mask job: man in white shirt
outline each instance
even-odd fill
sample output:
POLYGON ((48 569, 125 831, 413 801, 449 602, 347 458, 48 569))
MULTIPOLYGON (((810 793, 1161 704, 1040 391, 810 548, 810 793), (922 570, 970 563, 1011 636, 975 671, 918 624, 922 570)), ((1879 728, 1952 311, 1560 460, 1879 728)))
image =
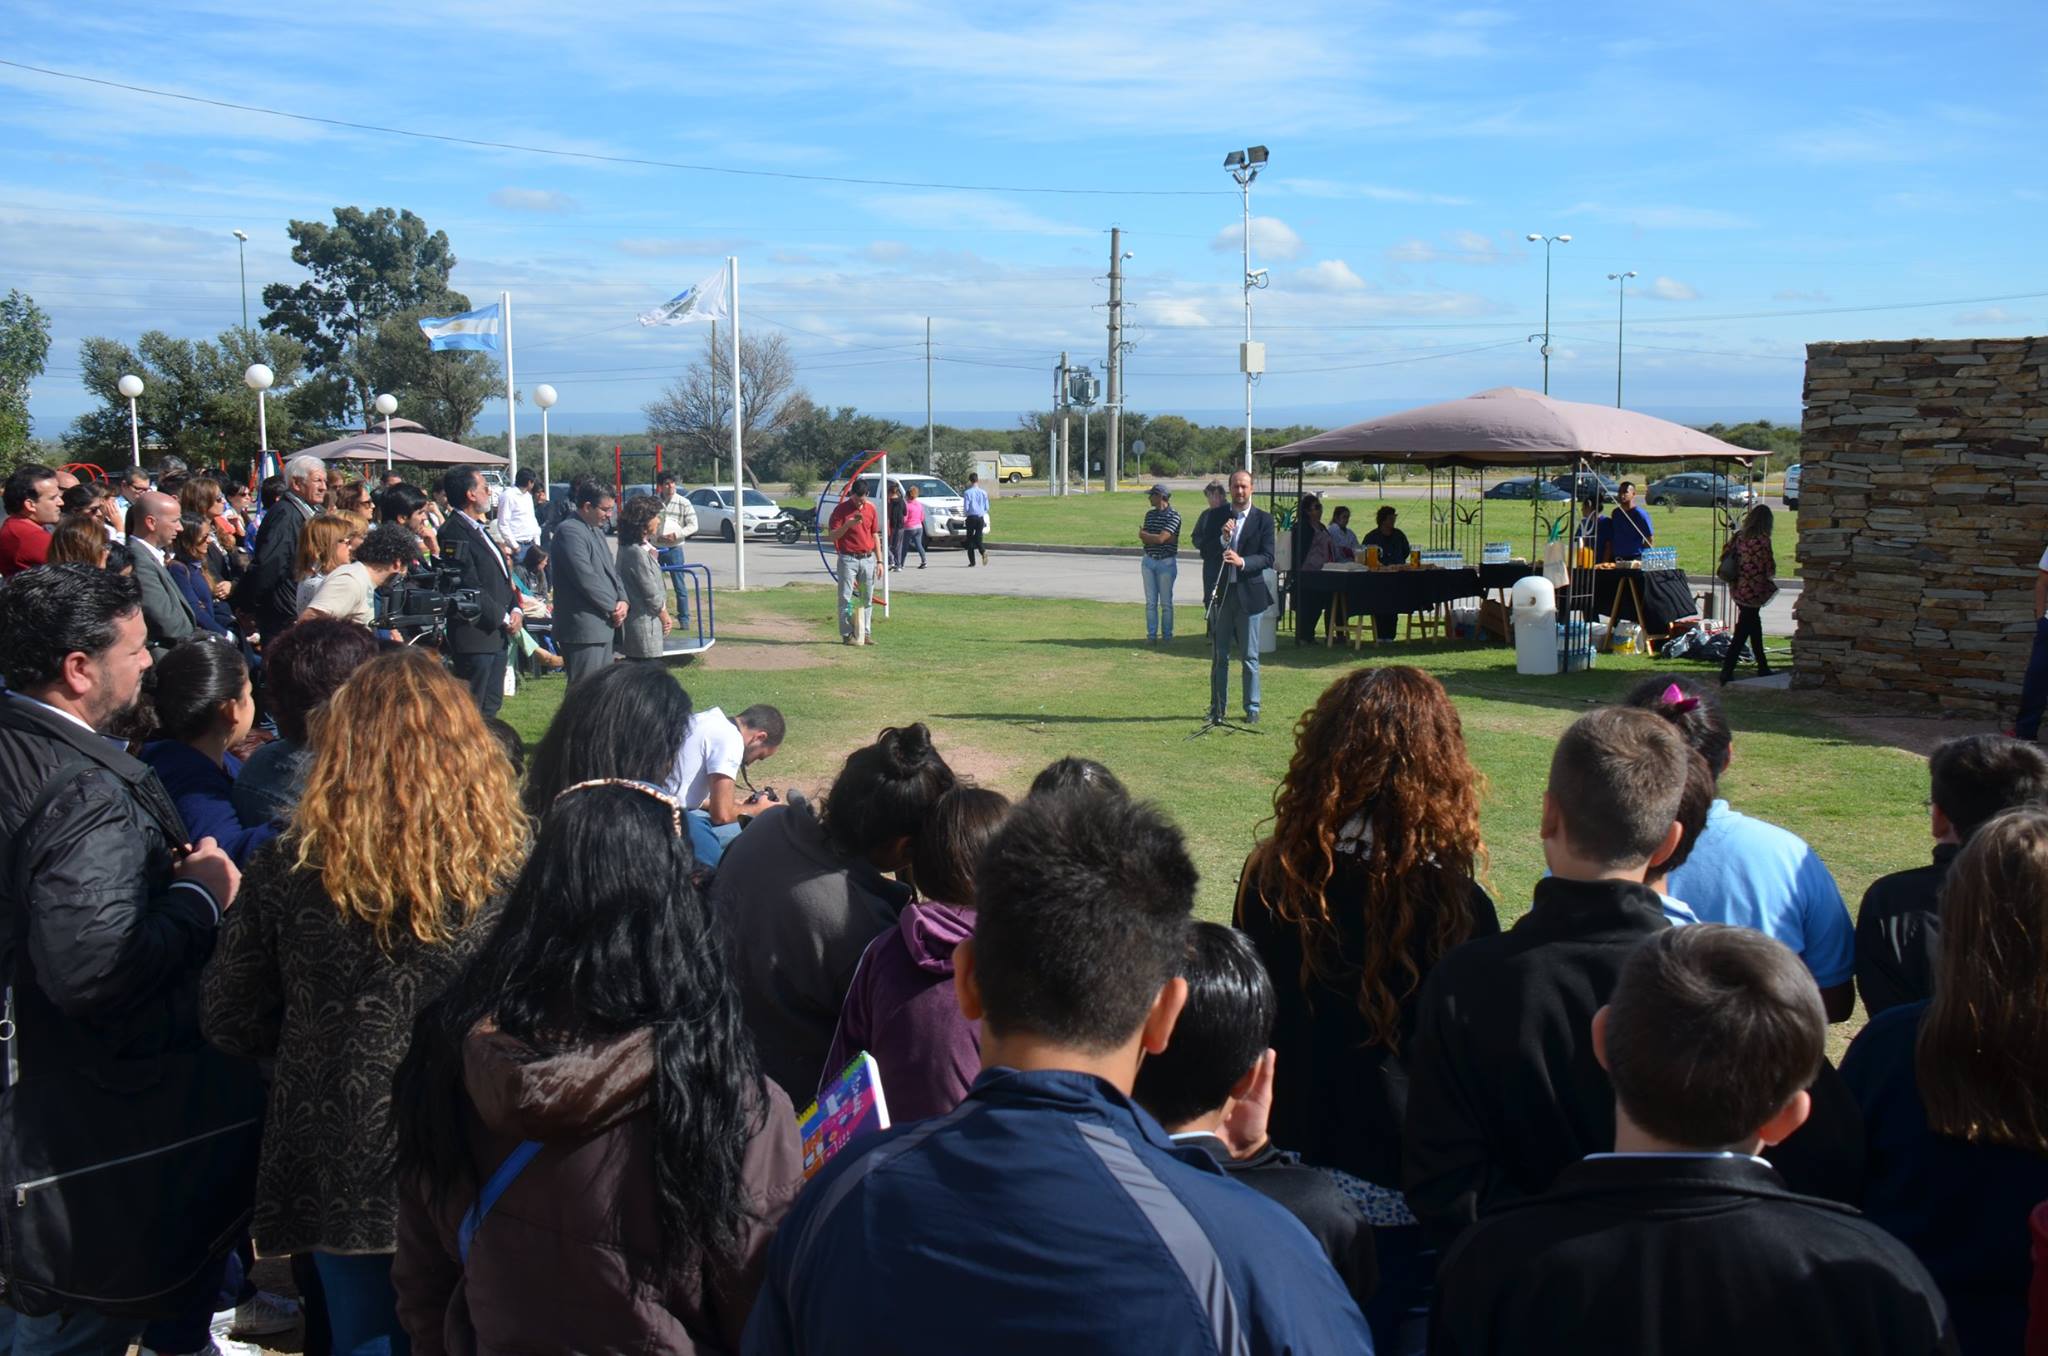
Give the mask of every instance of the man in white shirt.
MULTIPOLYGON (((702 864, 714 867, 729 843, 743 830, 733 781, 743 768, 775 755, 787 729, 781 712, 771 705, 757 704, 728 719, 718 707, 694 713, 665 790, 679 797, 689 814, 693 848, 702 864)), ((747 799, 747 806, 774 801, 773 793, 760 793, 747 799)))
POLYGON ((302 617, 317 614, 370 626, 375 621, 373 594, 420 558, 419 537, 399 523, 386 523, 373 527, 353 554, 353 559, 327 575, 308 603, 302 617))
POLYGON ((532 490, 538 478, 532 468, 523 468, 516 474, 513 486, 499 492, 496 507, 498 528, 513 549, 515 560, 530 564, 529 555, 537 545, 541 534, 532 490))
MULTIPOLYGON (((684 542, 697 532, 699 524, 694 505, 678 490, 675 475, 665 470, 657 476, 655 497, 661 506, 661 513, 653 528, 652 539, 663 568, 685 564, 684 542)), ((676 587, 677 607, 676 615, 679 622, 688 622, 688 596, 679 580, 676 587)))

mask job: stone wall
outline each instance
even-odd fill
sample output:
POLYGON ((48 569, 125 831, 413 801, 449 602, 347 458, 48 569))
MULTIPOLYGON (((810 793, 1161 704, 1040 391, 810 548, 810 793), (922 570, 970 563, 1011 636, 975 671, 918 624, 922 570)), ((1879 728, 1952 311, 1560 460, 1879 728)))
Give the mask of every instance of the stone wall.
POLYGON ((2033 586, 2048 533, 2048 337, 2004 340, 1889 341, 1810 344, 1806 369, 1798 546, 1804 588, 1795 612, 1794 686, 1879 695, 1888 703, 2010 718, 2031 645, 2033 586))

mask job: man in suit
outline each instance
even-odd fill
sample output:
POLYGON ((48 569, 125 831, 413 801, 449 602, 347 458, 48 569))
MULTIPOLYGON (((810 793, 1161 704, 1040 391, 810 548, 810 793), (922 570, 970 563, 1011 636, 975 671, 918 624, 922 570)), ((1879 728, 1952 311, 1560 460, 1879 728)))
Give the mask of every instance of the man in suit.
POLYGON ((486 718, 494 717, 502 705, 509 636, 523 626, 523 614, 514 602, 510 569, 504 554, 485 529, 484 520, 490 498, 489 488, 475 468, 463 467, 446 472, 442 485, 452 510, 437 535, 442 558, 460 564, 463 586, 478 590, 480 609, 476 622, 450 617, 446 633, 448 656, 452 671, 467 684, 486 718))
POLYGON ((327 497, 327 468, 316 456, 300 455, 286 465, 287 490, 263 515, 250 565, 236 585, 231 601, 237 611, 253 615, 262 638, 272 638, 294 622, 298 614, 295 572, 300 538, 306 524, 319 512, 327 497))
POLYGON ((1264 573, 1274 564, 1276 537, 1272 516, 1251 503, 1253 484, 1250 472, 1239 469, 1228 479, 1229 509, 1218 528, 1221 566, 1212 613, 1212 666, 1209 723, 1216 724, 1224 721, 1228 699, 1230 650, 1235 643, 1242 657, 1242 689, 1246 724, 1257 725, 1260 707, 1260 664, 1256 620, 1274 601, 1264 573))
POLYGON ((555 584, 554 632, 565 661, 567 679, 572 685, 611 663, 617 631, 628 613, 627 599, 614 562, 614 553, 607 549, 601 530, 614 511, 615 497, 610 489, 588 479, 578 481, 570 495, 574 510, 556 528, 552 563, 555 584))
POLYGON ((127 520, 128 543, 134 559, 134 574, 141 592, 141 603, 151 653, 159 658, 173 646, 195 634, 198 625, 190 605, 167 570, 165 553, 176 538, 180 524, 180 501, 158 490, 141 495, 130 507, 127 520))

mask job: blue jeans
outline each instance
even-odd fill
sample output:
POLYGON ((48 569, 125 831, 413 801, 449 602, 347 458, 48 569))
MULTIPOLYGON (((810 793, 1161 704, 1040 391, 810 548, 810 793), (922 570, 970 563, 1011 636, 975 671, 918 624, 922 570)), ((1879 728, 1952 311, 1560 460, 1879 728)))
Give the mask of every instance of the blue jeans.
POLYGON ((1242 656, 1242 685, 1246 716, 1256 716, 1260 708, 1260 658, 1257 646, 1256 617, 1245 612, 1236 587, 1226 585, 1213 615, 1210 716, 1221 720, 1227 711, 1229 682, 1229 654, 1234 643, 1242 656))
POLYGON ((1144 555, 1141 562, 1145 599, 1147 639, 1163 638, 1170 641, 1173 635, 1173 600, 1177 569, 1177 559, 1173 557, 1158 558, 1144 555))
POLYGON ((715 867, 722 859, 723 854, 745 827, 739 819, 727 825, 712 825, 707 810, 689 810, 686 819, 693 852, 699 864, 705 867, 715 867))
MULTIPOLYGON (((673 582, 677 605, 675 616, 678 625, 686 623, 689 615, 688 596, 683 577, 670 574, 669 579, 673 582)), ((670 546, 657 551, 659 564, 665 569, 672 566, 679 567, 686 564, 682 546, 670 546)))
POLYGON ((396 1316, 391 1254, 343 1255, 320 1252, 313 1257, 325 1294, 334 1356, 410 1356, 410 1340, 396 1316))
POLYGON ((0 1306, 0 1356, 124 1356, 144 1328, 142 1319, 117 1318, 91 1311, 83 1311, 68 1315, 24 1316, 0 1306))
POLYGON ((2016 738, 2038 740, 2044 708, 2048 708, 2048 616, 2038 621, 2032 654, 2024 677, 2017 719, 2014 726, 2016 738))

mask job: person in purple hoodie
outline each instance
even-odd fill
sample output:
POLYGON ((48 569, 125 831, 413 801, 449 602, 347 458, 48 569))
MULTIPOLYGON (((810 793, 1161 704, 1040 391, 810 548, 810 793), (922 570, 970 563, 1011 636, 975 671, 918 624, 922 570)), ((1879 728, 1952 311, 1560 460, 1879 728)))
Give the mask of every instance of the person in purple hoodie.
POLYGON ((960 1014, 954 987, 954 951, 960 942, 972 936, 975 924, 974 864, 1007 816, 1010 801, 996 791, 959 786, 941 796, 912 846, 911 871, 921 897, 901 910, 897 925, 876 937, 863 954, 849 990, 820 1082, 821 1091, 863 1050, 875 1059, 892 1122, 899 1124, 952 1111, 981 1071, 977 1027, 960 1014))

